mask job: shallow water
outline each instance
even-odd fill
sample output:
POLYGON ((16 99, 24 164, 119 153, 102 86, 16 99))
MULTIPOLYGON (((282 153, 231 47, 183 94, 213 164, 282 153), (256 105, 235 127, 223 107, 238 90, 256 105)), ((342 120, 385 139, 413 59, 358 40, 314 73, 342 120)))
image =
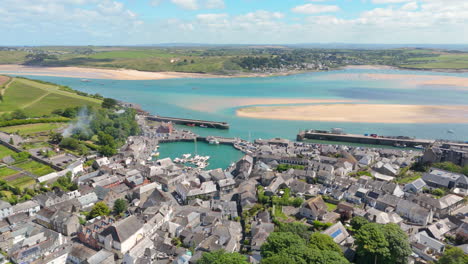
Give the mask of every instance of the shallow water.
POLYGON ((347 77, 356 74, 374 73, 420 75, 435 75, 468 77, 468 74, 433 73, 419 71, 346 69, 337 71, 301 74, 290 76, 259 78, 182 79, 131 81, 109 80, 93 80, 84 83, 78 78, 71 78, 40 76, 25 76, 34 79, 38 79, 70 86, 75 89, 90 93, 99 93, 105 96, 139 104, 146 110, 154 114, 228 122, 231 126, 230 130, 224 130, 196 128, 189 128, 201 135, 216 135, 248 139, 281 137, 293 140, 300 129, 329 129, 335 127, 343 128, 346 132, 359 134, 374 133, 381 135, 402 135, 423 138, 468 140, 468 124, 395 124, 324 122, 269 120, 243 118, 235 116, 235 110, 251 98, 330 99, 364 100, 368 103, 423 104, 460 105, 468 103, 468 91, 461 91, 460 87, 446 86, 411 85, 397 80, 372 80, 347 77), (455 131, 454 135, 447 133, 449 129, 455 131))

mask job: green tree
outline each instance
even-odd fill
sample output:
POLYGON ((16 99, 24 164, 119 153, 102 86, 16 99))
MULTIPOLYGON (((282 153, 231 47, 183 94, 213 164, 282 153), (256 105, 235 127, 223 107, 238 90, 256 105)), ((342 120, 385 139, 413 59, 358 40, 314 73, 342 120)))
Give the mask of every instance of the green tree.
POLYGON ((92 219, 99 216, 103 216, 108 215, 110 214, 110 210, 108 206, 103 202, 97 202, 93 207, 89 213, 88 215, 88 219, 92 219))
POLYGON ((354 237, 356 242, 357 247, 356 252, 358 256, 358 263, 381 263, 388 258, 390 253, 388 248, 389 244, 385 237, 381 227, 375 223, 367 223, 360 228, 356 233, 354 237))
POLYGON ((293 233, 289 232, 273 232, 268 236, 267 240, 261 247, 261 253, 263 257, 270 257, 282 252, 287 251, 292 247, 299 247, 305 245, 305 241, 299 236, 293 233))
POLYGON ((250 263, 248 262, 246 257, 238 253, 228 253, 223 250, 218 250, 220 251, 208 252, 203 253, 202 257, 197 261, 197 264, 246 264, 250 263))
POLYGON ((353 217, 350 223, 353 229, 357 231, 358 230, 364 225, 368 223, 369 223, 368 220, 363 217, 359 216, 353 217))
POLYGON ((444 190, 443 190, 439 188, 435 188, 437 189, 433 189, 431 192, 432 194, 436 196, 441 197, 445 194, 444 190))
POLYGON ((447 249, 446 249, 444 253, 441 258, 437 261, 437 264, 464 264, 468 263, 468 255, 464 253, 465 252, 461 249, 457 247, 451 247, 447 249))
POLYGON ((62 141, 63 137, 64 136, 60 133, 58 133, 52 132, 49 137, 50 142, 54 144, 58 144, 62 141))
POLYGON ((12 119, 26 119, 27 117, 26 113, 22 110, 18 109, 19 110, 15 110, 11 115, 12 119))
POLYGON ((104 99, 101 106, 104 108, 111 109, 116 107, 117 105, 117 101, 115 99, 109 98, 104 98, 104 99))
POLYGON ((60 143, 59 146, 63 148, 71 149, 72 150, 76 150, 80 144, 78 140, 74 138, 68 137, 67 138, 63 138, 60 143))
POLYGON ((101 131, 101 132, 98 133, 98 143, 103 146, 107 145, 108 146, 115 148, 116 144, 114 138, 112 136, 101 131))
POLYGON ((412 252, 409 242, 407 234, 396 224, 391 223, 381 226, 385 237, 389 245, 388 250, 389 248, 390 254, 387 262, 385 263, 405 264, 408 262, 408 258, 412 252))
POLYGON ((114 155, 118 152, 117 151, 116 149, 111 147, 107 145, 103 146, 101 146, 99 150, 100 153, 105 156, 109 157, 114 155))
POLYGON ((118 215, 126 211, 127 209, 127 201, 123 199, 117 199, 114 203, 113 209, 114 213, 118 215))
POLYGON ((311 235, 309 242, 310 247, 315 248, 319 250, 324 250, 338 252, 336 253, 342 254, 341 248, 333 241, 332 237, 329 236, 321 233, 316 232, 311 235))
POLYGON ((312 234, 312 232, 308 226, 300 222, 296 222, 286 223, 279 222, 278 228, 277 228, 279 232, 289 232, 297 235, 306 240, 308 240, 312 234))

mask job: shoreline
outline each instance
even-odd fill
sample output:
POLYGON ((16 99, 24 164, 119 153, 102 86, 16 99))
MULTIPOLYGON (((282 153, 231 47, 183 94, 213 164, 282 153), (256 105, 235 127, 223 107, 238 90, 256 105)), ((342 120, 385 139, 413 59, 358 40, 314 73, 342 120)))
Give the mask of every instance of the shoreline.
POLYGON ((250 73, 228 74, 191 73, 187 72, 171 72, 167 71, 161 72, 152 72, 121 68, 107 68, 85 67, 53 67, 31 66, 27 66, 15 64, 0 64, 0 75, 20 75, 43 76, 65 77, 70 78, 93 79, 127 80, 158 80, 184 78, 246 78, 265 77, 286 76, 300 74, 315 71, 293 71, 273 73, 250 73))
POLYGON ((240 117, 260 119, 269 119, 299 121, 347 122, 354 123, 380 123, 403 124, 428 123, 440 124, 451 123, 463 124, 468 123, 468 106, 462 105, 406 105, 364 104, 322 104, 318 105, 294 106, 279 106, 249 107, 241 108, 236 111, 236 115, 240 117))
POLYGON ((43 76, 66 77, 71 78, 94 79, 127 80, 158 80, 184 78, 245 78, 287 76, 317 72, 330 72, 349 69, 390 70, 414 70, 431 72, 458 73, 468 72, 468 70, 453 70, 421 69, 415 69, 382 65, 349 65, 331 69, 326 71, 292 71, 269 73, 257 73, 251 72, 231 74, 200 73, 178 72, 168 72, 170 71, 156 72, 143 71, 121 68, 109 68, 87 67, 55 67, 27 66, 15 64, 0 64, 0 74, 43 76))

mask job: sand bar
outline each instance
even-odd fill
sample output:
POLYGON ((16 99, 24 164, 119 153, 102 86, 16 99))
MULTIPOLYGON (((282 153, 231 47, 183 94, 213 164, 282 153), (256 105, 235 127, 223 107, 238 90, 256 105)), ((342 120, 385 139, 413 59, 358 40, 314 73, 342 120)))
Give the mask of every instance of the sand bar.
POLYGON ((109 69, 93 68, 71 67, 33 67, 18 65, 0 65, 0 74, 14 74, 46 76, 67 77, 77 78, 94 79, 132 80, 158 80, 163 79, 186 78, 219 78, 224 76, 207 74, 170 72, 149 72, 125 69, 109 69))
POLYGON ((198 111, 205 112, 216 112, 222 109, 226 109, 230 108, 254 106, 267 105, 276 105, 299 104, 345 103, 360 102, 364 102, 357 100, 335 99, 305 99, 299 98, 259 98, 225 97, 209 96, 211 97, 203 96, 197 97, 191 97, 191 100, 188 102, 181 100, 175 103, 183 107, 198 111))
POLYGON ((337 74, 332 74, 318 77, 318 78, 328 80, 356 80, 367 81, 365 80, 373 81, 378 80, 393 81, 397 81, 407 85, 406 87, 402 86, 401 88, 407 88, 420 86, 427 85, 446 86, 459 87, 465 87, 459 90, 465 90, 468 86, 468 77, 447 76, 441 75, 428 75, 406 74, 401 74, 367 73, 335 73, 337 74))
POLYGON ((236 114, 241 117, 268 119, 290 120, 311 121, 344 122, 369 123, 468 123, 468 106, 463 105, 451 106, 425 105, 391 105, 369 104, 322 104, 320 105, 292 106, 272 106, 248 107, 237 110, 236 114))

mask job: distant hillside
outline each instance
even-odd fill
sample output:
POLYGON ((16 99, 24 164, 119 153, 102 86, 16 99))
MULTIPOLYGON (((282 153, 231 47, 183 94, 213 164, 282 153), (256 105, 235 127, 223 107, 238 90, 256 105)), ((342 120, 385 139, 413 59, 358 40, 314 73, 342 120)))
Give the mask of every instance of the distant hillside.
POLYGON ((174 44, 170 46, 144 46, 120 47, 116 46, 58 47, 0 47, 0 64, 21 64, 33 66, 47 66, 56 67, 69 66, 107 68, 123 68, 143 71, 160 72, 172 71, 180 72, 220 74, 234 74, 250 72, 270 73, 325 70, 350 65, 384 65, 414 69, 431 70, 435 69, 450 70, 468 70, 468 53, 464 45, 429 45, 430 48, 421 48, 416 45, 362 45, 340 44, 308 44, 280 46, 276 45, 244 45, 220 46, 213 45, 185 46, 181 44, 174 44))
POLYGON ((52 114, 54 110, 86 105, 99 107, 101 103, 101 100, 94 98, 79 95, 68 88, 43 82, 20 78, 14 78, 11 82, 5 85, 0 91, 2 95, 2 101, 0 101, 0 114, 9 113, 18 110, 22 110, 29 116, 34 117, 52 114))

